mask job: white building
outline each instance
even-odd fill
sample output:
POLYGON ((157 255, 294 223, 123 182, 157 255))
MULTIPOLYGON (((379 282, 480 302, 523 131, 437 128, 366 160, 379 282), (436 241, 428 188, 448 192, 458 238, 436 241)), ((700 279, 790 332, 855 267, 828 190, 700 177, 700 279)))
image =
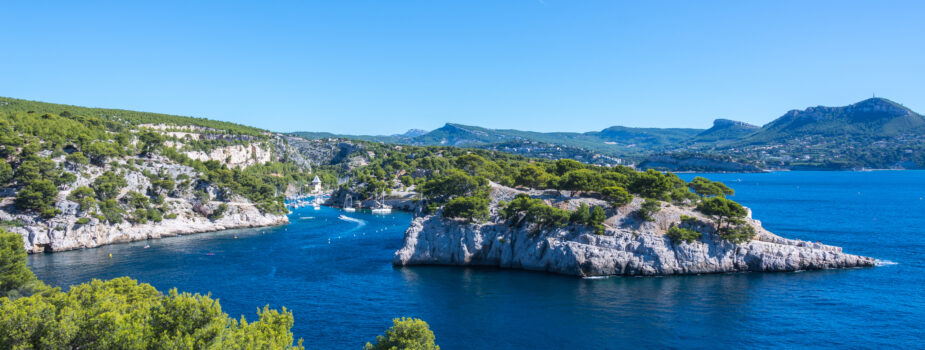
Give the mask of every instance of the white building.
POLYGON ((322 188, 322 183, 318 176, 315 176, 311 183, 311 190, 314 194, 315 193, 321 192, 322 188))

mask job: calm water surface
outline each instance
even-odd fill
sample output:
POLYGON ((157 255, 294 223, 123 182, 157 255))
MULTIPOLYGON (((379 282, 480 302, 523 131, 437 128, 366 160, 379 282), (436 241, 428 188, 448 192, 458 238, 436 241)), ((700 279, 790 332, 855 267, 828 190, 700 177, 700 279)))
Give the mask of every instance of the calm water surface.
MULTIPOLYGON (((212 293, 230 315, 256 318, 256 308, 265 305, 291 308, 297 321, 293 332, 311 348, 356 349, 388 327, 393 316, 422 317, 432 326, 443 349, 513 349, 536 348, 571 349, 645 347, 708 348, 742 346, 756 348, 809 347, 836 348, 921 347, 925 331, 925 171, 883 172, 784 172, 760 174, 706 174, 711 179, 724 181, 737 191, 734 199, 752 208, 768 229, 783 236, 843 246, 847 252, 871 256, 897 264, 874 268, 791 273, 706 275, 702 276, 584 279, 520 271, 442 267, 392 268, 391 259, 412 216, 403 212, 381 217, 365 213, 345 213, 359 221, 337 219, 343 212, 330 208, 302 208, 290 215, 291 225, 269 229, 235 230, 108 246, 95 249, 29 256, 30 267, 45 282, 64 287, 98 278, 105 279, 127 275, 163 290, 176 286, 180 291, 212 293)), ((682 174, 687 180, 701 174, 682 174)))

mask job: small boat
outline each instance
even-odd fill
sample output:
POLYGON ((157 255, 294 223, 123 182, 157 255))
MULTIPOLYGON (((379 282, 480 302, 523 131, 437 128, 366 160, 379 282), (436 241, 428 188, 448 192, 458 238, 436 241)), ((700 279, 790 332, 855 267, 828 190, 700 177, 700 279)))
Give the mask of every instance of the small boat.
POLYGON ((150 248, 150 245, 146 245, 142 248, 146 249, 150 248))
POLYGON ((376 208, 372 209, 372 213, 375 214, 387 214, 391 213, 392 209, 389 207, 388 207, 382 206, 384 207, 376 208))
POLYGON ((392 209, 391 207, 382 203, 382 198, 381 193, 376 200, 377 204, 376 208, 374 208, 371 210, 373 214, 387 214, 391 213, 392 209))

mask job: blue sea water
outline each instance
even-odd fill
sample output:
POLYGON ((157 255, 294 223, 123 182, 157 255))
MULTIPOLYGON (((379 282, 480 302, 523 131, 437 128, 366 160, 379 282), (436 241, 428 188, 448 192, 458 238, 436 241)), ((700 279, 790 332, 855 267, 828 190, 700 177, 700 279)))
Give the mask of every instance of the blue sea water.
POLYGON ((106 246, 94 249, 29 256, 29 265, 42 280, 60 286, 127 275, 163 290, 174 287, 187 292, 212 293, 233 318, 242 314, 253 320, 258 306, 290 308, 297 319, 293 331, 309 348, 356 349, 389 327, 391 317, 416 316, 429 322, 442 349, 542 349, 687 348, 922 348, 925 331, 925 171, 882 171, 878 172, 781 172, 757 174, 681 174, 686 180, 700 175, 725 182, 737 191, 734 199, 752 208, 765 227, 779 235, 843 246, 846 252, 870 256, 896 263, 874 268, 783 273, 750 273, 665 277, 619 277, 588 279, 512 270, 435 267, 392 268, 391 261, 411 217, 407 212, 378 217, 368 213, 345 213, 359 221, 338 220, 341 210, 302 208, 291 214, 289 225, 275 228, 236 230, 106 246))

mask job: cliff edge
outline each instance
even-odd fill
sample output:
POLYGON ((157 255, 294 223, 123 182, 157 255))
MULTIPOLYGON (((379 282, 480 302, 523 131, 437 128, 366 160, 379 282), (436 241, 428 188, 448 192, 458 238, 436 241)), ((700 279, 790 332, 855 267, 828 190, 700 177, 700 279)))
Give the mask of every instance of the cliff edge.
POLYGON ((635 214, 644 202, 639 197, 622 207, 608 209, 603 235, 586 226, 573 224, 564 227, 538 231, 532 226, 514 227, 499 215, 500 202, 510 200, 519 193, 526 193, 560 209, 574 208, 583 203, 591 205, 607 205, 603 200, 572 195, 567 191, 524 191, 492 184, 491 195, 491 218, 486 222, 476 223, 444 218, 439 211, 434 214, 415 218, 405 234, 403 247, 395 253, 393 262, 396 266, 429 265, 487 266, 540 271, 584 277, 618 275, 674 275, 754 271, 758 272, 791 271, 875 266, 877 259, 844 253, 840 247, 783 238, 763 229, 759 221, 746 217, 745 224, 753 227, 756 233, 753 239, 738 243, 720 238, 711 218, 689 207, 662 203, 660 210, 652 215, 653 221, 643 220, 635 214), (702 233, 702 237, 689 243, 684 241, 673 242, 666 234, 669 228, 677 225, 702 233), (682 215, 689 217, 682 223, 682 215))

